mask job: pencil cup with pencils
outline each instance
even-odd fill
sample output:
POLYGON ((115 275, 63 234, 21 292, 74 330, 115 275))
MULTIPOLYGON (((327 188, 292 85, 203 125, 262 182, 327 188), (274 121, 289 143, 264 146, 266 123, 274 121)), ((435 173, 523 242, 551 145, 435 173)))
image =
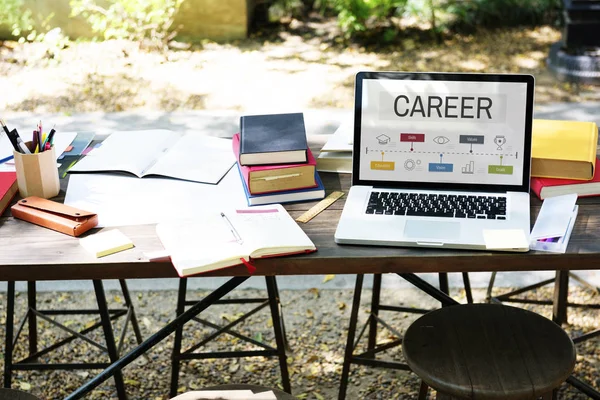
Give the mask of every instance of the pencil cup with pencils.
POLYGON ((47 199, 54 197, 60 192, 60 184, 54 147, 42 152, 34 153, 33 142, 27 142, 26 145, 33 154, 24 154, 13 150, 18 186, 21 197, 35 196, 47 199))

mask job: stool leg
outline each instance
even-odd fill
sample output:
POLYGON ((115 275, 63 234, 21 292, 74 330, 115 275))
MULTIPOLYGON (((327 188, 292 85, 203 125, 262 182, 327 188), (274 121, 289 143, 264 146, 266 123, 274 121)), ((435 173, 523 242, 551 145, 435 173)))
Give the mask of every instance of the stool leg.
POLYGON ((354 349, 354 340, 360 304, 361 293, 364 277, 363 273, 356 276, 356 281, 349 325, 342 372, 340 387, 338 398, 340 400, 344 400, 346 396, 347 387, 350 369, 350 366, 354 349))
POLYGON ((552 390, 554 391, 544 394, 541 398, 541 400, 557 400, 557 390, 552 390))
POLYGON ((418 400, 426 400, 427 398, 428 390, 429 388, 427 384, 423 381, 421 381, 418 398, 418 400))
POLYGON ((553 321, 559 325, 567 323, 567 309, 569 278, 569 271, 557 271, 556 275, 554 291, 553 312, 553 321))
POLYGON ((369 325, 368 342, 367 346, 368 350, 372 350, 376 347, 377 333, 377 320, 376 316, 378 316, 380 301, 380 294, 382 279, 382 274, 374 274, 373 279, 372 299, 371 304, 371 313, 369 325))
MULTIPOLYGON (((171 380, 169 397, 176 397, 177 392, 180 364, 180 355, 183 329, 183 325, 176 327, 171 360, 171 380)), ((185 302, 187 286, 187 278, 180 278, 179 283, 178 297, 176 309, 176 316, 178 317, 185 312, 185 302)))
POLYGON ((280 367, 282 379, 282 385, 285 392, 291 393, 291 387, 287 365, 287 358, 285 350, 286 346, 285 330, 280 312, 280 303, 279 296, 274 276, 265 276, 266 282, 273 324, 280 367))
POLYGON ((13 338, 14 322, 14 309, 15 287, 15 282, 10 280, 7 284, 7 301, 6 320, 4 364, 4 388, 11 388, 12 368, 13 338))
POLYGON ((29 354, 30 356, 37 353, 37 315, 29 310, 37 310, 36 301, 36 282, 34 281, 27 282, 28 289, 28 322, 29 344, 29 354))
POLYGON ((126 281, 124 279, 120 279, 119 281, 124 298, 127 308, 131 313, 131 322, 138 345, 142 343, 143 340, 135 312, 134 306, 133 306, 126 281))
MULTIPOLYGON (((99 312, 103 329, 106 342, 106 345, 111 363, 116 362, 119 358, 116 345, 109 314, 104 290, 102 280, 93 280, 94 288, 99 309, 99 312)), ((127 400, 127 395, 125 389, 122 373, 120 370, 114 373, 114 377, 118 398, 120 400, 127 400)))

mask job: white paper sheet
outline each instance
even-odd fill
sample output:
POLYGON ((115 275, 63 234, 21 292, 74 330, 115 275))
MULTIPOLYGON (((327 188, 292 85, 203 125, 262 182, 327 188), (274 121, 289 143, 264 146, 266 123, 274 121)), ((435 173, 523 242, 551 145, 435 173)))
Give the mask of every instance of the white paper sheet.
MULTIPOLYGON (((57 132, 54 136, 54 146, 57 159, 71 143, 75 138, 77 134, 76 132, 57 132)), ((13 154, 13 148, 8 138, 4 132, 0 132, 0 160, 13 154)), ((15 171, 14 160, 11 160, 4 163, 0 164, 0 171, 15 171)))
POLYGON ((170 221, 204 214, 212 209, 219 210, 225 206, 238 207, 245 207, 247 204, 239 173, 236 168, 231 168, 218 185, 190 182, 165 178, 137 178, 122 174, 106 174, 102 173, 86 174, 71 174, 65 199, 65 204, 97 213, 100 227, 148 224, 170 221))
POLYGON ((257 394, 253 394, 252 390, 202 390, 198 391, 192 391, 184 393, 170 400, 186 400, 209 399, 241 400, 276 400, 275 394, 271 391, 257 394))
POLYGON ((184 393, 172 399, 173 400, 186 400, 209 399, 222 399, 233 400, 246 399, 250 397, 248 396, 253 396, 253 392, 250 390, 243 390, 235 391, 231 390, 217 391, 205 391, 192 391, 184 393))
POLYGON ((187 134, 180 139, 145 173, 164 175, 192 181, 199 180, 209 183, 215 183, 219 181, 235 162, 235 157, 232 151, 232 142, 228 139, 207 136, 187 134))
POLYGON ((573 215, 573 211, 577 200, 578 195, 574 193, 545 199, 543 203, 531 233, 531 239, 558 237, 564 236, 566 232, 573 215))

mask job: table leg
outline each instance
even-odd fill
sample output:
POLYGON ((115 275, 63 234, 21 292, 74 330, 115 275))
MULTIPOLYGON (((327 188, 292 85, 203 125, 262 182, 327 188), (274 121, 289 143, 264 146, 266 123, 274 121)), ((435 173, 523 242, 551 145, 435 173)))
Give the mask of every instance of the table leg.
POLYGON ((360 301, 364 276, 363 274, 358 274, 356 277, 352 309, 347 337, 347 341, 346 345, 339 393, 338 398, 340 400, 344 400, 346 396, 347 387, 350 369, 351 361, 354 349, 354 340, 357 323, 359 309, 360 307, 360 301))
POLYGON ((284 391, 291 394, 292 393, 287 364, 286 346, 285 330, 282 317, 282 313, 280 313, 280 304, 279 295, 276 284, 275 277, 269 275, 266 279, 267 288, 274 330, 282 380, 282 384, 284 391))
POLYGON ((567 323, 568 316, 567 315, 567 308, 569 284, 569 271, 564 271, 560 270, 556 272, 556 277, 554 289, 553 314, 553 321, 559 325, 567 323))
MULTIPOLYGON (((380 295, 382 280, 382 274, 374 274, 373 279, 372 299, 371 304, 371 312, 369 324, 368 342, 367 349, 371 350, 375 349, 376 345, 377 335, 377 318, 376 318, 379 314, 380 299, 380 295)), ((375 357, 373 354, 373 358, 375 357)))
POLYGON ((10 280, 7 284, 7 303, 6 320, 5 343, 4 364, 4 388, 10 388, 11 386, 13 349, 14 311, 15 282, 10 280))
MULTIPOLYGON (((169 397, 175 397, 177 394, 178 381, 180 368, 180 362, 181 344, 183 332, 183 324, 176 328, 174 342, 172 351, 171 374, 171 382, 170 386, 169 397)), ((180 278, 179 283, 178 298, 176 308, 176 314, 178 317, 183 314, 185 310, 185 306, 187 286, 187 278, 180 278)))
POLYGON ((446 294, 449 294, 449 284, 448 273, 439 273, 438 276, 439 284, 439 290, 446 294))
POLYGON ((435 299, 441 302, 442 306, 448 306, 460 304, 458 302, 439 289, 433 286, 422 279, 413 273, 398 273, 398 275, 416 287, 435 299))
POLYGON ((130 315, 132 327, 138 344, 142 344, 143 340, 135 312, 135 309, 131 300, 131 297, 129 293, 128 287, 125 280, 121 279, 119 281, 127 309, 131 313, 130 315))
MULTIPOLYGON (((93 280, 93 283, 99 310, 100 317, 105 337, 106 345, 111 363, 116 362, 119 358, 113 332, 107 305, 103 284, 101 280, 93 280)), ((120 370, 114 374, 114 377, 117 393, 119 400, 127 400, 127 395, 125 389, 123 377, 120 370)))
POLYGON ((29 353, 30 356, 37 353, 37 317, 35 313, 30 310, 37 310, 36 299, 36 282, 34 281, 27 282, 28 290, 28 313, 29 353))
POLYGON ((249 278, 250 277, 233 277, 224 284, 179 316, 165 326, 127 354, 111 365, 91 380, 64 399, 71 400, 80 399, 102 383, 121 370, 167 337, 178 328, 212 305, 216 301, 223 297, 249 278))
POLYGON ((573 376, 570 376, 566 382, 570 384, 586 395, 591 399, 596 400, 600 400, 600 393, 588 384, 584 382, 573 376))

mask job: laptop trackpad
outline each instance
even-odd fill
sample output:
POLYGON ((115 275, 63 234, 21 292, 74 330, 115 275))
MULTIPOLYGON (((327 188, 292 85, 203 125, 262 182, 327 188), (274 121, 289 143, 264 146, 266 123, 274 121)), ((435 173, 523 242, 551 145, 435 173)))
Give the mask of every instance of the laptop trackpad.
POLYGON ((404 234, 407 238, 424 239, 448 240, 452 239, 456 240, 459 236, 460 232, 460 222, 454 221, 434 221, 412 220, 408 220, 405 225, 404 234))

